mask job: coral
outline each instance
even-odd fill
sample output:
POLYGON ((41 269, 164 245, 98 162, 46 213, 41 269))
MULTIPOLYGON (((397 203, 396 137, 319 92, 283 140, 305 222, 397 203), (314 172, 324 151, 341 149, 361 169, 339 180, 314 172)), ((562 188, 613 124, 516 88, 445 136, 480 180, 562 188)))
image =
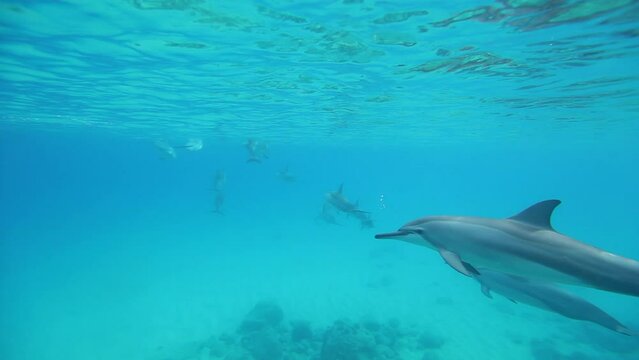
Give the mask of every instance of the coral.
POLYGON ((439 336, 428 331, 423 331, 419 336, 417 340, 418 346, 425 349, 437 349, 442 347, 445 342, 445 339, 439 336))
POLYGON ((252 332, 246 335, 242 339, 242 345, 252 356, 256 360, 277 360, 282 358, 283 352, 283 345, 279 337, 273 329, 263 329, 258 331, 252 332))
POLYGON ((244 349, 250 353, 252 359, 259 360, 277 360, 282 358, 285 347, 285 342, 280 335, 282 331, 282 323, 284 316, 282 309, 276 303, 265 301, 261 301, 255 305, 251 311, 247 314, 237 330, 241 337, 241 344, 244 349))
POLYGON ((284 313, 277 303, 263 301, 256 304, 246 315, 234 333, 226 332, 211 336, 201 341, 190 342, 172 352, 171 359, 180 360, 194 360, 198 359, 217 360, 367 360, 432 359, 437 359, 437 350, 444 344, 445 339, 413 325, 406 327, 397 320, 393 319, 383 322, 367 317, 358 322, 346 320, 337 320, 325 329, 314 328, 310 322, 302 320, 284 323, 284 313))
POLYGON ((374 322, 368 321, 362 326, 345 321, 336 321, 325 333, 320 356, 320 360, 366 360, 399 359, 397 352, 390 346, 396 341, 386 338, 382 330, 385 328, 374 322))
POLYGON ((308 340, 312 340, 313 336, 313 333, 311 329, 310 324, 306 321, 297 321, 292 324, 291 335, 291 341, 295 343, 308 340))
POLYGON ((265 301, 261 301, 255 305, 253 309, 249 312, 241 324, 238 330, 239 333, 243 334, 268 328, 273 328, 280 325, 284 316, 282 309, 276 303, 265 301))

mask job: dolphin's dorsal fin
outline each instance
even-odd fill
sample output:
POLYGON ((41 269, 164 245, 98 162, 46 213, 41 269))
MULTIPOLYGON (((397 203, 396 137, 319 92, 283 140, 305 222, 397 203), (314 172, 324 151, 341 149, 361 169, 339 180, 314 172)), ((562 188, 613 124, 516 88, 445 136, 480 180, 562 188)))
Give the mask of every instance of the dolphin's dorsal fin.
POLYGON ((553 230, 551 223, 551 218, 553 211, 561 202, 560 200, 547 200, 534 204, 516 215, 508 218, 514 220, 538 227, 553 230))
POLYGON ((340 184, 339 189, 338 187, 337 193, 341 194, 343 189, 343 184, 344 183, 340 184))

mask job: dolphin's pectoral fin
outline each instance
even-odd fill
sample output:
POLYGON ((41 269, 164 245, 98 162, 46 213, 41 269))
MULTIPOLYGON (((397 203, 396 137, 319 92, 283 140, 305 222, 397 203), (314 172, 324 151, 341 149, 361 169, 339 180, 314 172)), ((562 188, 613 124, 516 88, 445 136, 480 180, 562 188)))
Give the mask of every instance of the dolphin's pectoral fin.
POLYGON ((557 200, 547 200, 535 204, 524 210, 518 214, 508 218, 510 219, 518 221, 542 228, 555 231, 554 230, 551 225, 551 217, 554 210, 562 201, 557 200))
POLYGON ((462 263, 466 269, 467 269, 474 275, 480 275, 480 272, 470 264, 466 262, 462 261, 462 263))
POLYGON ((490 289, 484 284, 481 285, 481 290, 483 294, 487 297, 491 299, 493 298, 490 292, 490 289))
POLYGON ((464 275, 471 277, 475 275, 479 274, 476 269, 469 264, 462 261, 458 254, 445 249, 439 249, 440 254, 447 264, 457 271, 464 275))

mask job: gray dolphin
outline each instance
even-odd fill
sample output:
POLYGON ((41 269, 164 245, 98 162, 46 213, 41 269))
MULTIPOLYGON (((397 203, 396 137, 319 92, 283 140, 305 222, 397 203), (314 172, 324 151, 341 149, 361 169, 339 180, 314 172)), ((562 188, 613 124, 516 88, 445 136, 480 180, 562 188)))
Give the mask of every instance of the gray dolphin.
POLYGON ((221 170, 217 170, 214 181, 214 189, 216 192, 220 192, 224 191, 224 189, 226 182, 226 175, 225 171, 221 170))
POLYGON ((464 275, 471 276, 478 274, 477 268, 485 268, 537 280, 578 285, 635 296, 639 296, 639 262, 613 254, 581 242, 557 232, 552 228, 550 219, 554 209, 560 204, 560 200, 548 200, 536 204, 509 218, 501 219, 455 216, 430 216, 411 221, 395 232, 375 235, 377 239, 393 238, 432 248, 439 252, 446 262, 456 270, 464 275))
POLYGON ((190 138, 184 145, 178 146, 174 146, 174 148, 187 149, 185 150, 192 151, 198 151, 202 149, 203 147, 203 142, 201 139, 195 138, 190 138))
POLYGON ((248 139, 244 146, 247 150, 249 154, 249 159, 248 157, 247 162, 252 163, 261 163, 265 159, 269 159, 268 152, 268 148, 266 144, 262 142, 258 141, 254 139, 248 139))
POLYGON ((359 210, 358 207, 359 206, 358 201, 354 203, 347 199, 343 194, 343 185, 342 183, 336 191, 332 191, 326 194, 326 202, 333 206, 336 209, 342 212, 349 214, 354 214, 358 212, 366 213, 365 211, 359 210))
POLYGON ((524 278, 484 269, 480 269, 478 274, 473 276, 481 285, 481 291, 488 297, 492 299, 491 290, 502 295, 512 301, 523 303, 565 316, 572 319, 592 322, 622 334, 632 336, 636 334, 600 308, 589 302, 554 286, 524 278))
POLYGON ((324 203, 322 210, 318 216, 317 218, 329 224, 337 225, 341 225, 337 220, 334 213, 334 209, 332 211, 328 204, 324 203))
POLYGON ((296 176, 292 174, 289 170, 289 166, 287 165, 284 169, 280 170, 277 174, 278 178, 286 182, 295 182, 296 180, 296 176))
POLYGON ((215 199, 214 208, 213 212, 220 215, 224 215, 223 209, 225 197, 224 190, 226 182, 226 174, 224 170, 218 169, 215 176, 214 185, 213 189, 215 194, 215 199))

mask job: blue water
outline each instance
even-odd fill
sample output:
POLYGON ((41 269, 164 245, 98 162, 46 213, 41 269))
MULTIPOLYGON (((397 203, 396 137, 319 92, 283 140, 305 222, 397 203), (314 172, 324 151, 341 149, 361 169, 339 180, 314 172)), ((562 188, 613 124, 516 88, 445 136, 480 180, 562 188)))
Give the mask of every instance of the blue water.
MULTIPOLYGON (((298 2, 281 1, 239 2, 137 0, 107 3, 6 1, 0 3, 0 353, 1 359, 147 359, 151 360, 406 359, 639 359, 639 339, 493 295, 486 299, 477 283, 453 271, 436 252, 404 242, 374 239, 374 234, 391 231, 420 216, 441 214, 508 217, 543 199, 562 199, 552 221, 557 231, 616 254, 639 260, 637 208, 639 201, 639 69, 639 4, 635 1, 519 1, 441 3, 364 1, 298 2), (343 184, 343 195, 369 213, 374 227, 362 227, 357 218, 330 209, 336 225, 321 217, 327 194, 343 184), (259 163, 248 162, 247 139, 266 146, 259 163), (201 139, 203 148, 182 148, 191 139, 201 139), (293 178, 288 181, 277 174, 286 169, 293 178)), ((625 325, 639 331, 639 300, 635 297, 581 287, 562 287, 600 307, 625 325)))

